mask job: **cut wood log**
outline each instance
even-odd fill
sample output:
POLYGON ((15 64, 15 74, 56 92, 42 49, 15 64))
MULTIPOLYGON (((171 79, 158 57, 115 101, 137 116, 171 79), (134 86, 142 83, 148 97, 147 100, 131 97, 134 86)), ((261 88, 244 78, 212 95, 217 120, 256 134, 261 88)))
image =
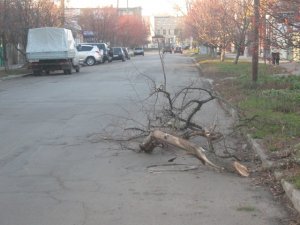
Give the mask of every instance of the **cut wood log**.
MULTIPOLYGON (((204 165, 208 165, 216 169, 220 170, 224 170, 224 167, 219 166, 212 162, 206 157, 204 149, 196 144, 186 140, 167 133, 163 132, 159 130, 154 130, 154 131, 150 133, 150 135, 146 137, 142 144, 140 144, 140 149, 148 153, 151 153, 155 147, 156 147, 160 144, 169 144, 184 150, 198 158, 204 165)), ((249 173, 246 167, 241 164, 237 162, 233 162, 235 163, 230 163, 230 169, 227 170, 230 171, 233 169, 240 175, 243 176, 249 176, 249 173)))

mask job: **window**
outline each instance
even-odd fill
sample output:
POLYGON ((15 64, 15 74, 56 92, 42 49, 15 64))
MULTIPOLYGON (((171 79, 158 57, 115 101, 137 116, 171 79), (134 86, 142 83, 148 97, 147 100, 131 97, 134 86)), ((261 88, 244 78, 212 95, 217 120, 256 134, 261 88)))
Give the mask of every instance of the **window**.
POLYGON ((171 35, 171 30, 169 28, 169 35, 171 35))
POLYGON ((166 35, 166 30, 164 28, 163 33, 163 35, 166 35))
POLYGON ((174 31, 174 35, 178 35, 178 29, 175 29, 174 31))
POLYGON ((91 51, 93 48, 93 46, 78 46, 77 49, 79 51, 91 51))
POLYGON ((160 35, 160 30, 157 30, 157 34, 160 35))

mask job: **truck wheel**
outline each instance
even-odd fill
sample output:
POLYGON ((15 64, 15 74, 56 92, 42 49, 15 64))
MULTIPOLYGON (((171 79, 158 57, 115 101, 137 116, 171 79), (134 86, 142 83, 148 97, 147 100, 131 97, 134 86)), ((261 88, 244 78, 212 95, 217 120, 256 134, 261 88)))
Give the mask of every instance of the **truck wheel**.
POLYGON ((41 74, 41 71, 39 70, 33 70, 33 75, 37 75, 37 76, 41 74))
POLYGON ((88 57, 86 60, 86 64, 89 66, 91 66, 95 64, 95 59, 92 57, 88 57))

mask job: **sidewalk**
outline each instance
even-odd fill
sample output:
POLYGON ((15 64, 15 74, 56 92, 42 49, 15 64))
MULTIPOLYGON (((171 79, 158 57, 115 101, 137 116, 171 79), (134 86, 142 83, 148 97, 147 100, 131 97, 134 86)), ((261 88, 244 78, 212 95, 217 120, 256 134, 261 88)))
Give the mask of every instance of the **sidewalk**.
POLYGON ((29 72, 27 71, 20 72, 23 70, 24 70, 24 64, 17 64, 13 65, 9 65, 9 70, 10 70, 14 71, 8 74, 5 73, 5 67, 0 67, 0 81, 22 77, 29 74, 29 72), (15 71, 15 75, 14 73, 15 71))
POLYGON ((300 62, 294 62, 284 61, 278 65, 286 69, 287 73, 291 75, 293 75, 300 76, 300 62))
MULTIPOLYGON (((20 69, 25 65, 23 64, 16 64, 12 65, 9 65, 9 69, 20 69)), ((0 71, 3 70, 1 71, 5 70, 5 67, 4 66, 0 66, 0 71)))
MULTIPOLYGON (((285 68, 286 70, 286 74, 283 75, 292 75, 300 76, 300 62, 291 61, 285 60, 281 60, 279 66, 285 68)), ((252 59, 251 57, 241 56, 238 58, 241 60, 251 61, 252 59)), ((226 53, 225 57, 234 59, 236 55, 231 53, 226 53)), ((264 63, 263 59, 260 58, 259 62, 262 63, 264 63)), ((267 63, 269 63, 268 61, 267 63)), ((280 74, 282 75, 284 74, 280 74)))

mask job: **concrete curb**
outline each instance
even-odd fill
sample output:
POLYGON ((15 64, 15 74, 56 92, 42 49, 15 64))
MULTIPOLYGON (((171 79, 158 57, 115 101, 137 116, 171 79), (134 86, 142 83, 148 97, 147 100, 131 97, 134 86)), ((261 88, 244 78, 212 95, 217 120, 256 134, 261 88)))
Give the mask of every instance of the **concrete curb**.
POLYGON ((290 183, 283 179, 282 178, 281 183, 286 194, 293 204, 294 208, 300 213, 300 191, 294 188, 294 186, 290 183))
MULTIPOLYGON (((275 172, 274 171, 274 175, 276 179, 281 181, 282 186, 287 196, 293 204, 294 208, 300 213, 300 190, 296 189, 292 184, 282 178, 282 176, 275 172)), ((248 134, 242 134, 245 136, 248 143, 256 154, 257 154, 260 159, 262 163, 262 168, 265 169, 269 170, 273 168, 275 164, 271 161, 269 161, 267 156, 263 148, 259 142, 259 140, 254 139, 248 134)), ((225 101, 218 99, 218 101, 222 108, 236 121, 238 120, 238 114, 236 110, 230 104, 225 101)), ((201 72, 201 68, 199 64, 194 60, 195 63, 201 72)), ((214 93, 216 93, 216 95, 221 96, 220 93, 219 93, 214 90, 214 93)))
POLYGON ((0 78, 0 82, 3 81, 17 78, 24 77, 31 75, 32 74, 22 74, 18 75, 10 75, 3 77, 0 78))

